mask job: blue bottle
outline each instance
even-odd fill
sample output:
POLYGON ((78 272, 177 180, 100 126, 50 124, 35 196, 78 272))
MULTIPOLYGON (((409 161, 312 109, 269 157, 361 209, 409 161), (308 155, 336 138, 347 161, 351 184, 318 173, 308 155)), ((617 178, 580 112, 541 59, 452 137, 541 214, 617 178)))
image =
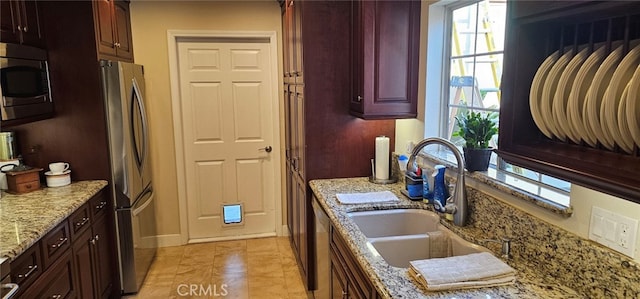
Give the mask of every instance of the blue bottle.
POLYGON ((435 176, 433 190, 433 201, 439 201, 444 207, 449 196, 448 189, 445 182, 445 175, 446 167, 443 165, 435 165, 435 176))
POLYGON ((427 203, 433 203, 433 191, 432 189, 433 181, 431 178, 431 173, 430 175, 428 171, 425 167, 425 169, 422 169, 423 187, 423 201, 427 203))

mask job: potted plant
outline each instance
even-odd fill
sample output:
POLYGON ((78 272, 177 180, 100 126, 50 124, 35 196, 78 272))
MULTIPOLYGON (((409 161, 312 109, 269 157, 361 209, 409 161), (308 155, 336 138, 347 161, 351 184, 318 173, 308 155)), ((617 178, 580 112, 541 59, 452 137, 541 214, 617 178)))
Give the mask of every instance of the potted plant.
POLYGON ((468 171, 487 171, 490 158, 493 150, 489 145, 490 139, 496 134, 498 130, 496 122, 497 113, 484 113, 469 111, 460 115, 455 117, 458 127, 458 131, 454 133, 454 136, 458 136, 464 139, 465 143, 463 147, 465 165, 468 171))

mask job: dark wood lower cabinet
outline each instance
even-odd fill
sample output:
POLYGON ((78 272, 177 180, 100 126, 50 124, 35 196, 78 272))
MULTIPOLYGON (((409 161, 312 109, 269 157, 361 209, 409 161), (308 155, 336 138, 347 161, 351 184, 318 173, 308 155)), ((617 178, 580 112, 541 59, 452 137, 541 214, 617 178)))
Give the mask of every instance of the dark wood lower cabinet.
POLYGON ((92 298, 94 294, 93 289, 92 261, 92 257, 90 241, 93 237, 90 230, 88 230, 78 237, 74 243, 73 250, 73 257, 76 274, 77 272, 78 284, 78 296, 81 298, 92 298))
POLYGON ((74 272, 72 256, 71 250, 69 250, 53 263, 49 269, 29 288, 22 294, 20 298, 39 299, 37 298, 60 299, 66 299, 77 298, 77 284, 74 278, 74 272))
POLYGON ((58 299, 69 298, 79 298, 94 299, 111 297, 115 279, 114 241, 112 223, 113 212, 106 208, 109 204, 107 191, 102 191, 92 198, 46 235, 12 262, 12 279, 19 283, 21 288, 18 297, 27 299, 40 298, 58 299), (77 230, 69 228, 77 226, 77 230), (75 231, 75 234, 69 233, 75 231))
POLYGON ((344 268, 339 260, 337 260, 337 256, 333 250, 331 250, 331 284, 331 298, 338 298, 342 299, 348 297, 348 291, 347 287, 348 283, 346 275, 344 268))
POLYGON ((367 299, 380 297, 375 288, 369 280, 364 272, 358 264, 356 259, 342 238, 332 227, 331 230, 330 253, 331 267, 331 293, 333 299, 345 299, 349 298, 358 299, 367 299))
POLYGON ((91 228, 74 240, 73 249, 75 268, 77 274, 79 287, 79 298, 109 298, 112 287, 113 261, 111 253, 111 239, 109 233, 109 227, 106 215, 103 213, 97 215, 93 220, 91 228))
POLYGON ((110 234, 108 218, 104 215, 93 224, 93 235, 92 246, 94 262, 94 270, 93 275, 95 279, 95 284, 96 298, 110 298, 113 282, 112 278, 114 272, 113 263, 114 265, 113 254, 113 245, 112 235, 110 234))

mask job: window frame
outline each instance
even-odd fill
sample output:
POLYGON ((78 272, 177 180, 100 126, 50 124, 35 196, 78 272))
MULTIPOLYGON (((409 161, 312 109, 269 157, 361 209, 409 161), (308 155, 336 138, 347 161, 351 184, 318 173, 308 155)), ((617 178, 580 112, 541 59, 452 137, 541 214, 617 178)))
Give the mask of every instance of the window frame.
MULTIPOLYGON (((434 135, 447 138, 448 132, 450 97, 451 63, 453 56, 451 50, 453 25, 453 11, 463 7, 480 3, 485 0, 443 0, 430 5, 429 9, 428 36, 428 44, 440 41, 442 45, 440 53, 432 47, 427 46, 427 57, 442 57, 440 62, 433 63, 427 58, 427 92, 425 102, 425 116, 430 116, 429 109, 437 105, 437 116, 429 120, 425 117, 425 137, 434 135), (440 77, 436 86, 429 82, 435 81, 428 73, 435 74, 432 70, 439 68, 440 77), (428 86, 439 87, 435 92, 428 86), (435 124, 437 129, 433 129, 435 124)), ((512 169, 520 168, 537 175, 537 180, 507 169, 509 164, 494 153, 490 166, 491 170, 496 172, 495 178, 517 189, 525 190, 520 186, 509 183, 503 178, 513 177, 523 181, 527 184, 535 184, 538 190, 537 196, 552 203, 571 208, 570 195, 571 183, 560 179, 514 165, 510 165, 512 169), (557 193, 566 198, 567 204, 542 195, 543 190, 550 190, 557 193), (563 182, 564 187, 543 182, 545 176, 563 182)), ((489 53, 478 55, 474 52, 473 56, 484 56, 489 53)), ((475 41, 478 37, 476 20, 476 28, 475 41)), ((495 54, 499 51, 493 51, 489 54, 495 54)), ((504 55, 504 49, 502 49, 501 54, 504 55)))

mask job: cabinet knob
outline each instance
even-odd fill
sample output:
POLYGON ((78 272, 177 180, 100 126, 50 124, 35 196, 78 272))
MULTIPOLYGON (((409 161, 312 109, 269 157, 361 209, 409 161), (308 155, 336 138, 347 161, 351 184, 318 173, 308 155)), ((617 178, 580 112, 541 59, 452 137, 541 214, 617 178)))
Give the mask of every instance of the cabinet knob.
POLYGON ((19 25, 17 25, 17 29, 18 31, 22 31, 22 27, 19 25))
POLYGON ((28 32, 28 27, 26 26, 23 27, 23 32, 26 32, 24 33, 28 32))
POLYGON ((357 102, 361 102, 363 99, 363 97, 361 96, 357 96, 356 99, 357 102))
POLYGON ((114 44, 116 45, 116 47, 120 48, 121 46, 121 44, 119 43, 114 44))
POLYGON ((54 295, 52 295, 51 298, 54 299, 61 299, 62 297, 62 295, 58 294, 54 295))

